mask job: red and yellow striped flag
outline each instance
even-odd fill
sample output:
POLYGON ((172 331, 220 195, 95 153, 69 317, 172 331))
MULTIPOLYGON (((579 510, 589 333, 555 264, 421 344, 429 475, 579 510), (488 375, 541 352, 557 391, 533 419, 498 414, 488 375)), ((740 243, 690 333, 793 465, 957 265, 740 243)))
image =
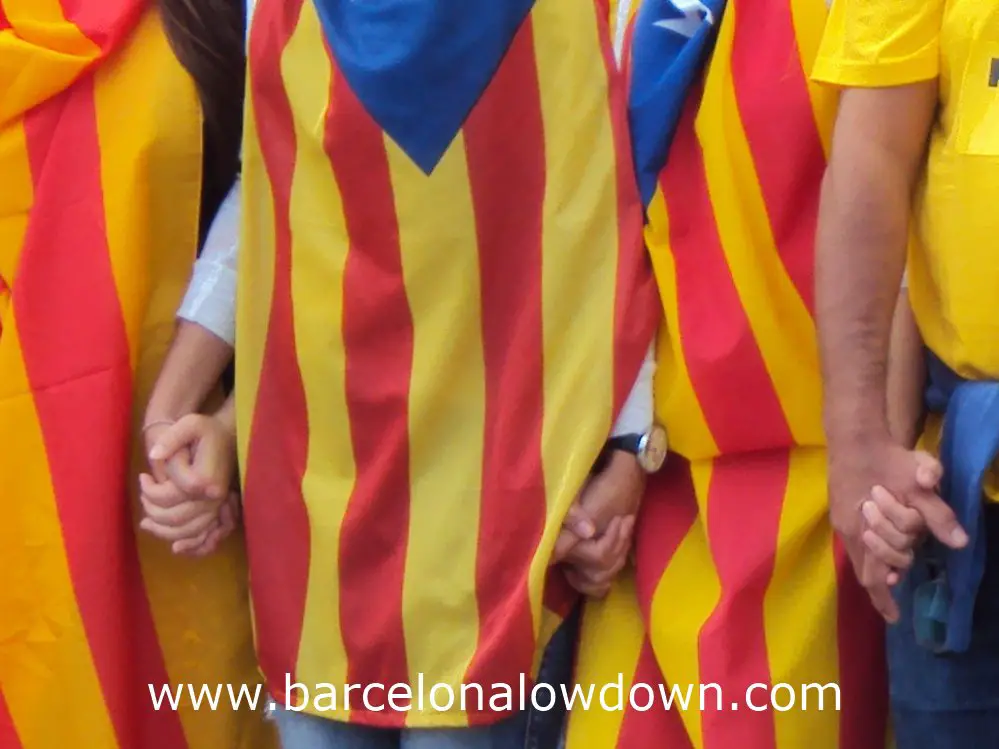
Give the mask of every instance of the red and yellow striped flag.
MULTIPOLYGON (((623 672, 625 706, 631 683, 647 683, 657 692, 651 710, 603 711, 599 705, 572 713, 568 747, 638 749, 800 749, 883 749, 886 743, 887 698, 882 629, 828 525, 820 379, 813 308, 813 246, 820 186, 836 105, 835 93, 811 85, 808 76, 827 14, 824 0, 729 0, 703 86, 688 102, 649 211, 647 235, 667 320, 658 342, 657 413, 669 431, 674 454, 668 469, 651 483, 637 531, 636 569, 604 602, 587 605, 577 678, 584 684, 612 682, 623 672), (657 690, 661 683, 691 697, 689 707, 664 710, 657 690), (774 709, 766 686, 746 698, 753 684, 777 686, 774 709), (822 710, 816 685, 837 684, 839 695, 827 688, 822 710), (718 685, 722 695, 709 686, 702 711, 698 685, 718 685)), ((639 687, 636 703, 644 707, 648 693, 639 687)))
POLYGON ((185 286, 197 246, 201 172, 201 120, 195 88, 170 51, 158 17, 137 0, 1 0, 0 5, 0 377, 0 683, 0 746, 4 749, 231 749, 269 746, 269 734, 254 713, 193 711, 188 700, 180 712, 153 709, 149 689, 180 682, 257 682, 248 617, 244 554, 236 541, 215 558, 198 562, 174 558, 165 544, 136 537, 134 520, 136 475, 143 462, 137 425, 173 330, 174 314, 185 286))
MULTIPOLYGON (((324 698, 325 717, 379 725, 458 725, 496 720, 504 703, 478 710, 475 694, 438 715, 427 693, 438 682, 461 694, 460 683, 518 685, 521 673, 530 681, 536 656, 570 597, 547 570, 562 518, 595 462, 655 330, 658 303, 641 240, 642 217, 626 137, 624 89, 612 56, 607 3, 564 0, 472 5, 508 20, 514 6, 527 6, 507 40, 491 38, 497 28, 455 29, 483 34, 468 49, 500 46, 505 52, 437 162, 428 169, 382 126, 364 102, 379 92, 350 83, 341 56, 363 71, 354 39, 324 32, 324 25, 354 14, 371 23, 361 6, 260 0, 250 45, 250 101, 244 165, 245 243, 241 258, 237 392, 253 597, 260 661, 273 690, 281 696, 286 672, 301 684, 414 684, 412 711, 366 711, 355 693, 349 708, 324 698)), ((446 33, 427 55, 461 45, 446 33)), ((396 41, 409 29, 382 29, 380 38, 396 41)), ((476 77, 473 59, 453 83, 476 77)), ((394 51, 371 63, 391 67, 394 51)), ((423 117, 443 120, 428 104, 423 117)), ((423 38, 438 32, 428 19, 423 38)))

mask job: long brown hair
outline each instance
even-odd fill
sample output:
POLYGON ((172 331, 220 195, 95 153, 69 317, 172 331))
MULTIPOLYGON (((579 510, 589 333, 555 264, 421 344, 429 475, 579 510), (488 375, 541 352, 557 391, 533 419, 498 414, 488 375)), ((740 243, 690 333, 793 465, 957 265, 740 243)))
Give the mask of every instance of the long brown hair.
POLYGON ((196 83, 204 115, 205 145, 203 199, 203 231, 233 181, 238 170, 242 125, 245 72, 244 32, 245 24, 245 0, 158 0, 168 38, 175 54, 196 83))

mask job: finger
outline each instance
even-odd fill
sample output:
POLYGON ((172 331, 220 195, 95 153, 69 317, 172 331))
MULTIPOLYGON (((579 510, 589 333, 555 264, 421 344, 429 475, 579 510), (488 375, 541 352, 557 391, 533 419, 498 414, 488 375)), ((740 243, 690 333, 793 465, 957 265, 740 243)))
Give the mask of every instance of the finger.
POLYGON ((892 624, 898 621, 899 615, 898 608, 887 583, 888 576, 891 570, 880 561, 868 555, 864 563, 864 574, 861 581, 865 588, 874 607, 887 623, 892 624))
POLYGON ((177 526, 168 526, 157 523, 148 518, 143 519, 140 523, 140 528, 166 541, 174 542, 201 535, 215 520, 214 514, 204 514, 193 519, 185 525, 177 526))
POLYGON ((206 479, 191 462, 189 456, 177 454, 166 462, 166 473, 170 480, 184 493, 193 496, 208 496, 209 483, 206 479))
POLYGON ((199 445, 194 457, 193 472, 200 477, 205 494, 214 499, 219 499, 226 496, 230 488, 231 468, 228 454, 231 446, 225 444, 219 437, 217 432, 213 432, 205 437, 199 445))
POLYGON ((150 460, 159 461, 164 461, 168 460, 181 450, 185 448, 189 449, 197 443, 204 433, 204 422, 206 417, 198 414, 190 414, 182 418, 158 435, 156 441, 149 451, 148 456, 150 460))
POLYGON ((918 484, 925 490, 934 490, 938 485, 943 475, 943 467, 939 460, 925 452, 918 451, 915 453, 916 463, 916 479, 918 484))
POLYGON ((212 507, 210 503, 203 500, 189 500, 168 507, 146 502, 143 496, 143 509, 148 519, 161 526, 178 528, 187 526, 200 517, 205 516, 212 518, 217 517, 217 508, 212 507))
POLYGON ((955 515, 949 506, 938 495, 928 492, 923 492, 910 497, 909 505, 920 513, 926 526, 932 535, 945 545, 951 548, 958 549, 965 547, 969 541, 968 535, 960 525, 955 515))
POLYGON ((573 588, 584 596, 597 599, 604 598, 608 593, 610 589, 610 584, 598 585, 594 584, 585 579, 578 571, 570 568, 566 573, 566 579, 573 588))
MULTIPOLYGON (((913 559, 913 554, 911 550, 898 550, 887 543, 884 538, 874 531, 867 529, 862 533, 862 539, 869 552, 888 567, 896 569, 907 569, 911 566, 913 559)), ((883 579, 887 584, 888 574, 886 573, 883 579)))
POLYGON ((557 564, 566 561, 570 556, 575 548, 582 540, 570 530, 563 529, 557 538, 552 556, 552 564, 557 564))
POLYGON ((582 541, 574 547, 567 560, 577 567, 585 567, 606 568, 611 566, 614 561, 614 551, 619 543, 619 536, 622 519, 618 516, 611 520, 606 532, 596 540, 582 541))
POLYGON ((573 533, 578 539, 587 540, 591 539, 596 535, 597 531, 593 520, 590 516, 582 507, 577 500, 570 507, 563 522, 563 527, 573 533))
POLYGON ((211 530, 207 530, 197 536, 186 539, 182 539, 173 543, 170 550, 176 555, 185 556, 196 556, 198 551, 210 536, 211 530))
POLYGON ((898 531, 908 536, 920 537, 926 529, 922 515, 916 510, 902 503, 883 487, 877 486, 872 489, 871 499, 881 513, 898 531))
POLYGON ((880 537, 890 547, 900 552, 905 552, 914 547, 918 539, 916 534, 906 534, 899 530, 884 514, 877 503, 873 499, 865 501, 862 507, 862 512, 868 528, 868 532, 872 532, 880 537))
POLYGON ((171 482, 157 483, 147 474, 142 474, 139 479, 140 487, 140 501, 145 511, 150 507, 170 508, 188 501, 188 497, 178 490, 171 482))

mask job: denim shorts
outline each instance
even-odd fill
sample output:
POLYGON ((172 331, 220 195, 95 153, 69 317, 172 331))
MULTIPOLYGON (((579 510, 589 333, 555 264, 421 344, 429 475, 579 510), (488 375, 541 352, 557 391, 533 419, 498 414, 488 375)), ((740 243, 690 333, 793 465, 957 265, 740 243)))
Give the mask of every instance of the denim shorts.
POLYGON ((987 560, 985 572, 976 601, 971 648, 965 653, 937 656, 917 643, 912 618, 912 587, 906 580, 899 586, 898 594, 901 616, 899 623, 889 628, 887 637, 890 693, 897 749, 999 749, 999 506, 989 505, 985 510, 987 560))

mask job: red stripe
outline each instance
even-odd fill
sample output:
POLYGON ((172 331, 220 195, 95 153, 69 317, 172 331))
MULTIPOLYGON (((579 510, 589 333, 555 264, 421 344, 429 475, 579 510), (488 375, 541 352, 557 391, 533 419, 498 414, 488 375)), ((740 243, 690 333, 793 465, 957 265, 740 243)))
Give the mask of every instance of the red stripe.
MULTIPOLYGON (((341 626, 349 662, 348 679, 355 683, 409 683, 402 608, 410 514, 410 456, 408 418, 414 342, 413 318, 407 299, 391 175, 383 132, 368 114, 338 69, 333 84, 334 98, 326 125, 326 147, 341 193, 350 244, 343 281, 343 330, 346 353, 346 394, 357 476, 341 529, 341 626)), ((366 720, 399 726, 406 720, 403 712, 367 713, 366 720)))
POLYGON ((11 28, 11 25, 7 16, 4 8, 4 4, 3 0, 0 0, 0 31, 5 30, 11 28))
POLYGON ((645 355, 651 343, 662 314, 662 307, 644 242, 644 216, 634 166, 627 114, 627 76, 618 69, 615 59, 608 13, 598 13, 597 22, 607 77, 610 111, 616 158, 618 233, 617 259, 618 263, 615 304, 614 393, 614 414, 618 413, 631 391, 645 355))
POLYGON ((481 308, 486 384, 484 452, 476 576, 480 625, 477 651, 465 675, 467 683, 517 683, 520 673, 530 671, 536 640, 528 586, 529 570, 542 536, 547 511, 541 441, 544 394, 542 275, 542 230, 546 177, 545 137, 531 19, 519 31, 497 73, 465 126, 467 161, 477 228, 481 277, 481 308))
POLYGON ((889 705, 885 648, 885 625, 872 606, 866 593, 855 576, 842 544, 837 536, 835 540, 835 555, 838 579, 837 626, 838 630, 839 680, 841 699, 839 748, 844 749, 883 749, 888 725, 889 705))
POLYGON ((2 691, 0 691, 0 746, 3 749, 22 749, 23 745, 18 736, 18 734, 2 691))
POLYGON ((248 450, 244 491, 246 526, 259 660, 270 689, 283 697, 285 676, 296 670, 304 617, 310 558, 310 526, 301 486, 307 462, 308 421, 303 382, 299 370, 293 317, 290 209, 291 190, 296 158, 296 143, 292 111, 285 92, 280 66, 282 53, 298 22, 303 0, 260 3, 260 16, 250 48, 253 109, 262 156, 273 194, 275 245, 273 295, 248 450))
POLYGON ((121 747, 185 747, 186 743, 177 714, 149 710, 147 684, 165 684, 167 677, 144 587, 132 524, 128 486, 133 383, 128 342, 109 255, 105 223, 93 82, 87 80, 33 111, 25 120, 27 146, 34 183, 35 200, 19 265, 15 305, 25 362, 43 435, 74 591, 107 707, 121 747))
MULTIPOLYGON (((721 586, 721 597, 715 610, 702 629, 699 639, 702 683, 719 684, 724 699, 732 704, 718 706, 714 695, 709 695, 701 717, 705 747, 776 747, 775 729, 772 712, 754 712, 744 708, 746 689, 757 683, 770 684, 770 676, 765 627, 765 596, 774 571, 781 515, 788 480, 790 457, 786 449, 767 452, 719 458, 715 461, 707 501, 707 535, 721 586), (735 702, 743 709, 732 709, 735 702)), ((760 692, 756 692, 753 699, 758 703, 760 692)))
POLYGON ((640 508, 635 537, 636 582, 639 601, 645 620, 650 622, 652 601, 664 574, 678 548, 696 523, 698 516, 698 505, 689 464, 677 455, 671 455, 669 461, 658 474, 651 476, 640 508))
POLYGON ((731 59, 731 68, 739 113, 753 157, 757 176, 765 201, 777 249, 789 276, 810 313, 814 313, 814 245, 820 189, 826 162, 797 42, 790 2, 774 4, 769 0, 740 0, 735 31, 731 59))
MULTIPOLYGON (((676 707, 668 711, 664 709, 663 694, 669 699, 670 688, 664 679, 651 644, 646 637, 631 683, 648 685, 653 692, 641 687, 625 694, 625 709, 615 746, 618 749, 694 749, 683 723, 681 710, 676 707), (651 707, 647 710, 636 710, 634 705, 645 707, 651 700, 651 707)), ((699 696, 695 685, 692 691, 692 699, 696 700, 699 696)), ((685 694, 688 685, 679 686, 680 694, 685 694)))
POLYGON ((65 18, 74 25, 106 54, 117 47, 140 19, 147 4, 141 0, 101 0, 97 2, 90 0, 60 0, 62 11, 65 18))
POLYGON ((675 265, 681 345, 691 380, 706 420, 721 454, 785 447, 793 443, 790 430, 731 275, 717 229, 716 219, 708 190, 701 146, 694 131, 694 117, 701 97, 695 92, 681 119, 669 161, 660 179, 670 216, 670 238, 675 265))

